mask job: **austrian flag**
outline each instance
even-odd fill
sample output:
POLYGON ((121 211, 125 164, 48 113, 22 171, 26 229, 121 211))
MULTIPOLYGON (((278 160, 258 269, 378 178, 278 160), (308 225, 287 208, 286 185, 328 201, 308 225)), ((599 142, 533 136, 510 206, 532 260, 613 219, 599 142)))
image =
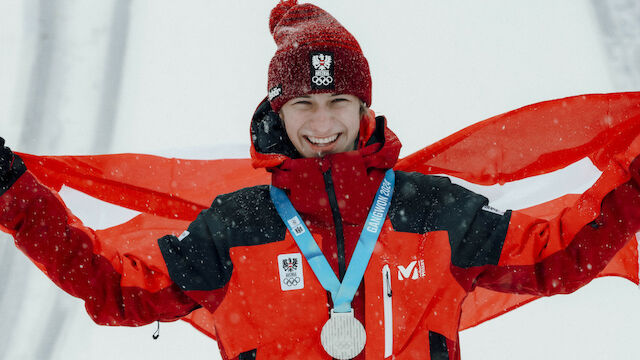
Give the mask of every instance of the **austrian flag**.
MULTIPOLYGON (((640 92, 577 96, 530 105, 477 123, 400 160, 394 169, 445 175, 490 199, 489 211, 498 212, 508 209, 516 209, 539 218, 552 219, 569 207, 580 205, 573 215, 577 228, 589 224, 601 204, 593 201, 629 180, 628 166, 640 152, 640 92)), ((41 183, 57 191, 64 185, 104 201, 139 212, 135 218, 119 225, 95 232, 95 251, 114 262, 113 267, 123 274, 127 285, 157 292, 172 285, 156 240, 167 233, 181 234, 201 210, 207 209, 217 195, 250 186, 269 183, 270 175, 263 169, 253 169, 249 159, 199 161, 163 158, 149 155, 129 154, 90 156, 43 156, 20 154, 29 169, 41 183), (165 276, 154 282, 145 281, 145 274, 150 269, 165 276), (135 259, 145 259, 145 267, 138 266, 135 259)), ((460 330, 474 326, 533 300, 535 296, 504 294, 477 287, 464 301, 460 330)), ((634 234, 619 234, 631 240, 599 275, 624 277, 638 284, 638 245, 634 234)), ((301 254, 284 254, 280 259, 273 259, 273 271, 281 271, 282 286, 293 289, 303 286, 301 254)), ((310 71, 314 87, 325 88, 333 86, 334 59, 330 53, 315 53, 310 71)), ((183 318, 208 335, 214 335, 212 315, 202 308, 183 318)), ((397 271, 405 282, 422 275, 419 261, 397 271)), ((543 257, 566 247, 564 243, 552 243, 538 256, 543 257)))

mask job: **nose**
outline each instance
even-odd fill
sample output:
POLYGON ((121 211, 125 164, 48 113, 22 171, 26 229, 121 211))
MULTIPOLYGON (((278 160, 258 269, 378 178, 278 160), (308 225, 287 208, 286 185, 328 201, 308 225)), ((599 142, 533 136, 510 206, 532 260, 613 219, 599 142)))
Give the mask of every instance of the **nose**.
POLYGON ((312 116, 311 123, 311 128, 316 134, 320 136, 325 135, 331 135, 327 133, 331 131, 333 115, 328 107, 322 105, 317 107, 312 116))

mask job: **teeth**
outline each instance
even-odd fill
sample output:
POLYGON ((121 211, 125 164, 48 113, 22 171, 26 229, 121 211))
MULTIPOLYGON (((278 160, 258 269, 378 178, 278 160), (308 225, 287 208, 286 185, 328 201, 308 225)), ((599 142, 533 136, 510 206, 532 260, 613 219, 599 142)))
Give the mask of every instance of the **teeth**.
POLYGON ((313 143, 314 144, 327 144, 332 142, 336 140, 338 136, 338 134, 328 137, 321 138, 317 137, 308 136, 309 141, 313 143))

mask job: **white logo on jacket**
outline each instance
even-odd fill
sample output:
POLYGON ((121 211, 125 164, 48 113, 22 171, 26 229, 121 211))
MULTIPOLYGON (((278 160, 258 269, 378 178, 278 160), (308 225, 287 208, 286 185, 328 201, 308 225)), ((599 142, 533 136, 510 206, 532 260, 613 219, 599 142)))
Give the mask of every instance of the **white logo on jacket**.
POLYGON ((299 253, 294 253, 290 254, 284 254, 278 255, 277 262, 279 271, 281 290, 285 291, 292 290, 296 290, 304 288, 304 281, 302 265, 302 255, 299 253))
POLYGON ((415 280, 426 276, 426 272, 424 260, 420 259, 421 260, 415 260, 410 263, 407 267, 400 265, 398 267, 398 280, 410 279, 415 280))

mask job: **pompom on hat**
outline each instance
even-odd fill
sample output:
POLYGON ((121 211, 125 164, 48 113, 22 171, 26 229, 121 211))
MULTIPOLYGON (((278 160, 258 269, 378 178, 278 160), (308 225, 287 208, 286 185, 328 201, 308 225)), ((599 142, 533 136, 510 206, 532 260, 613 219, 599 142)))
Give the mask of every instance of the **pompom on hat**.
POLYGON ((371 77, 368 63, 356 39, 331 15, 313 4, 298 4, 296 0, 282 0, 271 12, 269 26, 277 46, 277 50, 270 63, 268 78, 269 100, 274 111, 278 111, 286 102, 295 97, 315 93, 351 94, 358 97, 367 105, 371 105, 371 77))

